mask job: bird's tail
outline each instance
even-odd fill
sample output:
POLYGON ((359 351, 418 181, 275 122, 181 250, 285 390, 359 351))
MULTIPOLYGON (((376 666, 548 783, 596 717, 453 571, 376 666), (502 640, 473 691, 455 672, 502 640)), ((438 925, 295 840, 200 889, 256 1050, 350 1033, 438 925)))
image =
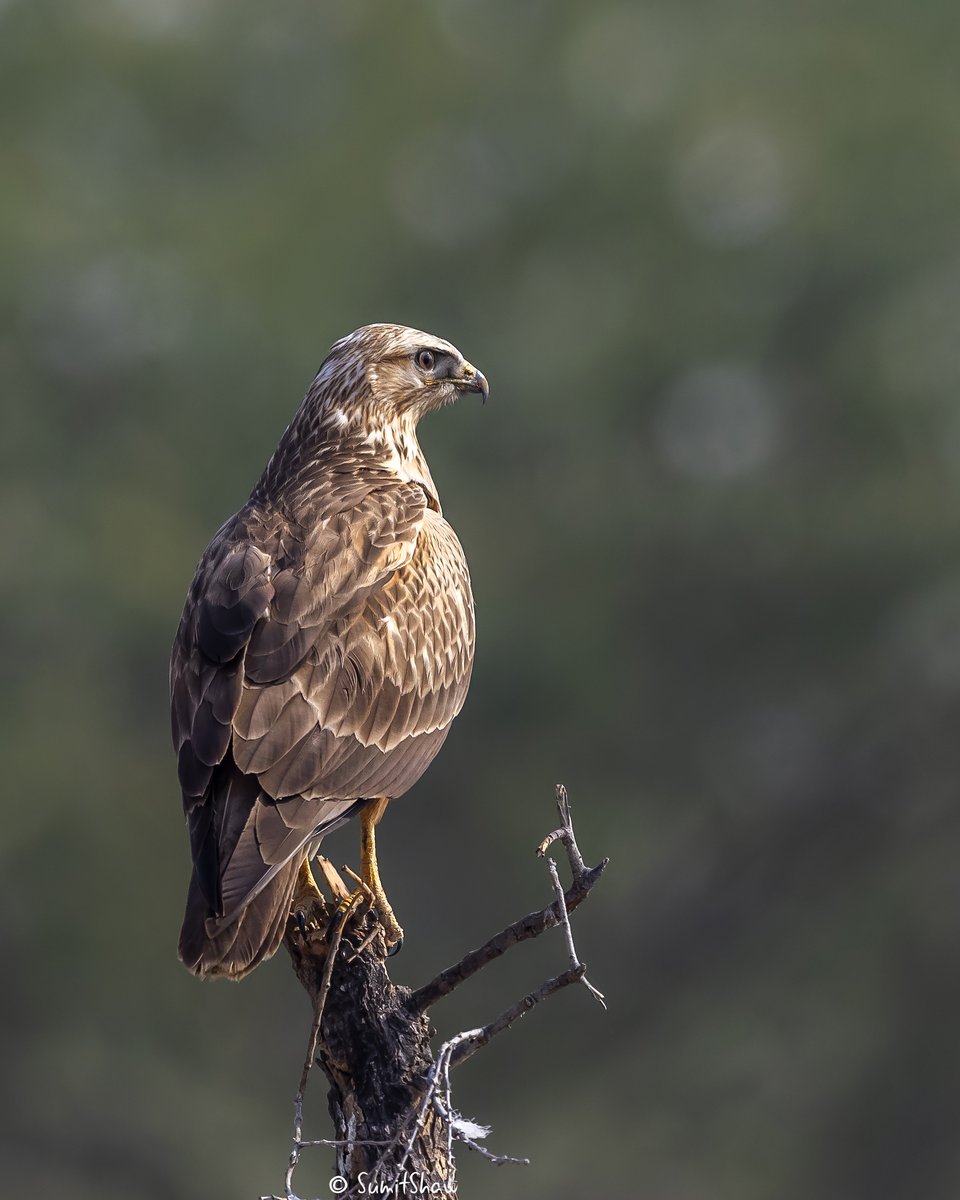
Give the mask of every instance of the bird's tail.
POLYGON ((200 888, 195 873, 191 880, 178 947, 180 959, 189 970, 200 976, 216 976, 239 980, 276 951, 283 938, 303 854, 295 854, 269 881, 237 915, 226 924, 211 915, 209 905, 200 888))

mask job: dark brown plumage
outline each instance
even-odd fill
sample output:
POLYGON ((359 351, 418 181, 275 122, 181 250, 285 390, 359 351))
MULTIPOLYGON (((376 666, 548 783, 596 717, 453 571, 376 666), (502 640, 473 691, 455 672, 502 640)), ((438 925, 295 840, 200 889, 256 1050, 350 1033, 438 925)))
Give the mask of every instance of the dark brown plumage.
POLYGON ((466 390, 487 393, 486 380, 448 342, 406 327, 374 324, 336 342, 245 506, 219 530, 202 557, 186 601, 170 661, 173 734, 194 865, 179 948, 182 961, 196 974, 241 977, 277 949, 283 935, 300 866, 329 831, 375 802, 398 798, 418 779, 439 749, 467 694, 474 649, 473 602, 465 557, 453 529, 442 517, 437 493, 415 435, 418 419, 466 390))

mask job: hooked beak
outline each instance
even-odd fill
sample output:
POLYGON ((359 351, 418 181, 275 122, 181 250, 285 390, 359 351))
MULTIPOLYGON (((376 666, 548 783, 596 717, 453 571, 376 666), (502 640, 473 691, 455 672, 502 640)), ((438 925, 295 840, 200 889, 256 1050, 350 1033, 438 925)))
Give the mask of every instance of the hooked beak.
POLYGON ((485 376, 469 362, 464 362, 459 373, 453 381, 460 390, 480 393, 482 397, 482 403, 486 404, 489 394, 489 385, 485 376))

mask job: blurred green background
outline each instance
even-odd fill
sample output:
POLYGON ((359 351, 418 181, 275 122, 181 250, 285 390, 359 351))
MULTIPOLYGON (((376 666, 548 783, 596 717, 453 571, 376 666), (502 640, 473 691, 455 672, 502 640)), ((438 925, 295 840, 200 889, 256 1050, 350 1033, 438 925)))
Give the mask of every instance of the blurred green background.
MULTIPOLYGON (((466 1115, 494 1124, 491 1147, 534 1162, 500 1169, 461 1153, 463 1197, 661 1200, 946 1200, 959 1195, 960 823, 960 82, 955 3, 649 3, 291 0, 0 0, 0 258, 4 570, 3 843, 0 849, 0 1090, 4 1193, 94 1200, 257 1196, 280 1187, 309 1012, 283 953, 238 987, 197 983, 174 957, 189 862, 167 720, 166 659, 187 584, 209 535, 244 499, 332 340, 366 321, 402 321, 449 337, 490 376, 493 398, 433 417, 422 434, 446 510, 469 552, 480 639, 472 695, 439 759, 383 825, 382 871, 409 939, 392 972, 415 986, 551 892, 532 848, 553 823, 553 782, 569 785, 586 859, 612 856, 607 877, 577 917, 578 947, 611 1005, 605 1016, 579 988, 556 997, 459 1072, 456 1099, 466 1115)), ((485 1021, 565 961, 559 934, 502 961, 434 1013, 441 1035, 485 1021)), ((329 1161, 319 1152, 296 1178, 302 1195, 326 1195, 329 1161)), ((308 1136, 330 1134, 318 1076, 307 1103, 308 1136)), ((336 861, 357 860, 355 826, 327 844, 336 861)))

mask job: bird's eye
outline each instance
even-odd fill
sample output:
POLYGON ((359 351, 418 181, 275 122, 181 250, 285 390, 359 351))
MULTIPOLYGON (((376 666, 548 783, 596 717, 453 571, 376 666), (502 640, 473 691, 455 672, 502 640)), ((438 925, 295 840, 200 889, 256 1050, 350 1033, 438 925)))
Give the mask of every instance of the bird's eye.
POLYGON ((418 368, 425 372, 431 371, 435 365, 435 356, 432 351, 425 349, 420 349, 415 356, 415 363, 418 368))

